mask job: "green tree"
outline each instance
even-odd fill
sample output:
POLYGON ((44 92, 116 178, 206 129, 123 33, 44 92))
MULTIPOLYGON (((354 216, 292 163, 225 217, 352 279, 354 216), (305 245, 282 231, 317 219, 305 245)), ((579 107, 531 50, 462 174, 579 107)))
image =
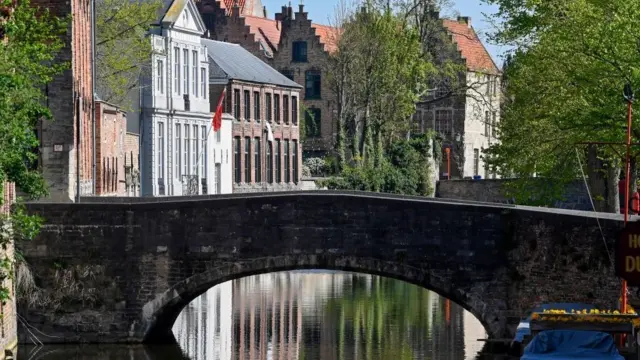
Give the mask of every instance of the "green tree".
POLYGON ((96 79, 99 95, 104 100, 130 109, 131 104, 129 98, 130 92, 139 89, 141 75, 150 73, 151 65, 152 45, 150 40, 147 36, 151 25, 158 22, 158 15, 163 3, 159 0, 98 0, 96 4, 96 79))
MULTIPOLYGON (((46 106, 46 99, 43 90, 46 84, 70 65, 56 61, 56 57, 64 47, 62 37, 67 31, 67 20, 51 16, 47 10, 34 8, 28 0, 16 2, 3 20, 4 41, 0 43, 0 110, 0 206, 4 198, 4 183, 13 182, 29 198, 37 198, 47 194, 46 184, 35 166, 38 155, 31 150, 38 147, 38 140, 34 131, 38 122, 52 118, 51 113, 46 106)), ((22 207, 16 206, 11 217, 0 216, 0 247, 5 251, 12 243, 33 238, 37 234, 41 219, 27 215, 22 207)), ((0 281, 13 276, 13 260, 4 254, 0 264, 0 281)), ((10 293, 6 286, 0 285, 0 302, 7 300, 10 293)), ((4 6, 12 6, 7 2, 3 2, 4 6)))
MULTIPOLYGON (((517 47, 507 69, 509 101, 505 105, 499 130, 501 141, 490 149, 490 164, 503 174, 518 177, 511 188, 520 199, 554 197, 563 184, 580 176, 579 160, 590 165, 585 171, 590 174, 606 173, 608 186, 598 188, 617 189, 617 172, 621 158, 610 148, 602 147, 588 153, 583 147, 576 147, 576 143, 591 141, 623 142, 625 138, 626 107, 621 96, 624 83, 631 83, 635 89, 640 86, 640 54, 638 50, 640 30, 636 25, 640 19, 640 0, 560 0, 538 1, 512 0, 484 0, 489 3, 498 5, 503 25, 493 37, 497 42, 517 47), (534 187, 533 174, 547 178, 546 186, 534 187), (597 163, 603 164, 602 168, 592 168, 597 163)), ((635 124, 633 130, 635 141, 640 137, 640 124, 635 124)), ((612 203, 617 196, 608 197, 610 203, 605 207, 610 211, 616 211, 612 203)))

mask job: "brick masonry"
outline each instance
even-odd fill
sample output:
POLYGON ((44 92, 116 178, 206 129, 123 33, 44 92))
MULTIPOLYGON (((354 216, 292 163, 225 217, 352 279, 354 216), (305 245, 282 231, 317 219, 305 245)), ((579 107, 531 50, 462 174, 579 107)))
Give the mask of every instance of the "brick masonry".
MULTIPOLYGON (((510 204, 514 204, 514 199, 507 196, 505 189, 505 184, 509 179, 490 179, 485 180, 460 180, 440 181, 437 183, 436 196, 441 198, 494 203, 510 204)), ((583 181, 574 181, 567 185, 562 199, 555 201, 552 207, 556 208, 589 211, 593 210, 588 192, 583 181)))
POLYGON ((40 305, 19 304, 19 313, 40 331, 52 335, 45 340, 55 342, 164 342, 173 340, 171 329, 174 320, 186 304, 216 284, 252 274, 307 268, 345 270, 383 275, 411 282, 435 291, 461 305, 477 317, 492 337, 512 336, 516 324, 509 321, 510 316, 519 316, 541 301, 591 302, 601 307, 614 307, 620 287, 607 256, 603 235, 610 250, 623 222, 615 215, 600 215, 603 236, 592 213, 573 211, 458 202, 367 193, 322 191, 269 194, 243 194, 195 197, 191 199, 94 198, 91 203, 69 204, 29 204, 30 211, 44 216, 46 224, 38 238, 26 244, 24 252, 43 291, 40 305), (55 285, 60 272, 72 273, 82 293, 55 285), (46 301, 55 297, 65 299, 60 303, 46 301))
POLYGON ((80 158, 81 194, 88 194, 92 192, 92 177, 93 155, 91 105, 92 98, 91 41, 91 23, 90 0, 33 0, 32 5, 48 9, 53 16, 65 17, 73 13, 67 33, 63 40, 66 46, 59 54, 58 61, 71 63, 71 68, 55 78, 46 86, 47 104, 53 113, 54 121, 43 121, 38 128, 40 143, 40 164, 44 177, 48 182, 51 200, 72 202, 76 195, 76 159, 80 150, 80 158), (81 125, 79 129, 77 119, 78 113, 81 118, 81 125), (80 132, 80 145, 76 143, 80 132))
MULTIPOLYGON (((333 150, 336 132, 336 126, 333 113, 336 108, 335 96, 330 87, 326 72, 326 64, 329 49, 326 44, 321 43, 319 32, 329 33, 333 30, 329 27, 312 23, 301 4, 295 15, 292 7, 283 5, 281 13, 275 14, 275 20, 250 16, 240 16, 237 9, 226 10, 221 8, 218 0, 201 0, 196 3, 209 32, 210 39, 239 44, 247 50, 281 72, 292 72, 293 80, 302 86, 306 87, 306 70, 321 71, 321 97, 317 99, 307 99, 304 87, 300 93, 301 105, 307 108, 316 108, 321 111, 320 128, 320 137, 305 137, 302 149, 310 155, 317 156, 333 150), (292 62, 292 50, 294 41, 307 41, 307 62, 292 62), (256 30, 264 40, 263 44, 269 48, 267 56, 257 37, 256 30), (263 31, 269 32, 270 35, 264 35, 263 31), (273 39, 274 34, 277 34, 277 40, 273 39), (260 31, 255 27, 261 27, 260 31)), ((335 40, 335 36, 329 34, 325 36, 325 41, 335 40)), ((304 121, 304 113, 301 108, 300 119, 304 121)))
MULTIPOLYGON (((0 306, 0 359, 4 359, 7 352, 15 355, 15 348, 17 344, 17 328, 16 303, 12 298, 0 306)), ((5 183, 2 190, 3 198, 0 204, 0 223, 1 225, 3 215, 9 214, 11 205, 15 202, 16 192, 14 183, 5 183)), ((0 251, 0 257, 8 256, 10 259, 14 259, 14 246, 12 242, 6 249, 0 251)), ((4 283, 10 290, 10 295, 13 299, 15 295, 15 287, 14 283, 11 279, 7 279, 4 283)))

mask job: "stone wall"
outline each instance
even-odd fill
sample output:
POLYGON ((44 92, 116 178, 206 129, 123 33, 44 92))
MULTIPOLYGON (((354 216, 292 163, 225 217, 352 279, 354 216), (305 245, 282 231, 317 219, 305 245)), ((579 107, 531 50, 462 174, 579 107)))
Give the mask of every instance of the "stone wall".
POLYGON ((33 0, 32 4, 49 10, 51 14, 60 17, 72 16, 67 33, 63 40, 66 46, 60 53, 57 60, 71 63, 71 68, 53 79, 46 88, 47 104, 52 112, 54 121, 42 121, 38 129, 39 135, 42 173, 49 186, 51 200, 73 202, 76 196, 77 170, 76 158, 80 156, 80 186, 82 194, 91 194, 93 189, 93 169, 92 102, 91 33, 90 0, 33 0), (78 115, 81 120, 78 128, 78 115))
POLYGON ((180 311, 192 300, 216 284, 252 274, 298 269, 331 269, 377 274, 404 280, 435 291, 461 305, 479 319, 491 337, 512 337, 519 316, 541 302, 587 302, 611 309, 618 299, 619 281, 614 276, 605 245, 610 249, 623 223, 618 215, 599 214, 599 223, 592 213, 563 210, 432 200, 423 198, 352 192, 313 191, 285 193, 206 196, 117 202, 66 204, 29 204, 29 210, 46 218, 40 237, 25 245, 24 253, 41 287, 39 305, 19 303, 19 313, 39 330, 56 336, 41 340, 53 342, 164 342, 173 340, 171 328, 180 311), (73 279, 73 284, 62 285, 63 279, 73 279))
MULTIPOLYGON (((514 199, 507 197, 505 191, 505 184, 509 179, 487 179, 483 180, 456 180, 438 181, 436 192, 436 197, 451 199, 494 203, 511 204, 515 203, 514 199)), ((566 189, 564 194, 564 198, 555 202, 552 207, 556 208, 589 211, 593 211, 589 196, 583 181, 578 180, 569 184, 566 189)))
MULTIPOLYGON (((17 323, 15 295, 15 286, 12 279, 6 279, 3 285, 9 288, 11 299, 0 305, 0 359, 4 359, 7 353, 14 355, 17 344, 17 323)), ((0 204, 0 225, 2 225, 3 215, 9 214, 11 206, 15 201, 16 190, 14 183, 5 183, 3 190, 3 198, 0 204)), ((13 260, 14 258, 14 244, 12 243, 4 250, 0 250, 0 258, 7 256, 13 260)))

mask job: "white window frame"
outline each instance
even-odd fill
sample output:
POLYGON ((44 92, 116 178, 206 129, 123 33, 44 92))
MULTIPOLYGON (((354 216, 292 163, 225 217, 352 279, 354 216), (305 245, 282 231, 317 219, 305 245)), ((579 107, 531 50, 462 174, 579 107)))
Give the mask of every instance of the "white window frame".
POLYGON ((157 135, 158 142, 157 163, 158 161, 157 168, 158 173, 157 176, 158 179, 164 179, 164 168, 165 156, 164 147, 165 135, 164 122, 158 122, 158 137, 157 135))
POLYGON ((162 59, 158 59, 156 64, 157 68, 157 75, 156 80, 157 86, 157 90, 159 94, 163 94, 164 88, 164 70, 163 61, 162 59))
POLYGON ((183 124, 183 131, 184 129, 183 138, 184 146, 182 150, 183 152, 183 159, 182 163, 183 169, 182 175, 189 175, 190 166, 189 168, 190 150, 189 146, 190 144, 189 138, 190 130, 190 125, 186 124, 183 124))
POLYGON ((202 155, 201 155, 203 158, 200 163, 200 171, 201 175, 200 178, 207 178, 206 168, 207 158, 207 128, 206 126, 202 126, 200 127, 201 131, 201 143, 202 155))
POLYGON ((182 140, 181 136, 182 124, 176 122, 175 127, 175 132, 174 136, 175 144, 174 154, 175 170, 175 176, 179 181, 181 178, 182 171, 181 164, 181 158, 182 140))
POLYGON ((196 50, 192 50, 192 69, 193 75, 192 73, 193 79, 193 93, 194 97, 198 97, 198 51, 196 50))
POLYGON ((202 97, 205 99, 207 99, 207 86, 208 82, 206 76, 206 69, 207 68, 203 67, 201 69, 201 85, 202 97))
POLYGON ((180 88, 181 84, 181 79, 180 58, 180 48, 178 47, 174 47, 174 91, 177 95, 181 94, 180 88))
POLYGON ((192 144, 191 148, 192 152, 191 157, 192 155, 192 160, 191 164, 192 168, 192 175, 198 175, 198 167, 200 159, 199 158, 200 154, 199 129, 199 125, 192 125, 192 144))
POLYGON ((189 50, 185 48, 184 50, 183 48, 183 78, 184 76, 183 83, 184 90, 183 92, 184 96, 189 94, 189 50))

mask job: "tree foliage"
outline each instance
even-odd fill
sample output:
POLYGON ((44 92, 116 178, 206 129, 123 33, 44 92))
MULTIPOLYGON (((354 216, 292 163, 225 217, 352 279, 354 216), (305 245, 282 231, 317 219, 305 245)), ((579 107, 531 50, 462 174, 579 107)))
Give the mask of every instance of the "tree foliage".
MULTIPOLYGON (((520 179, 516 187, 524 192, 533 174, 556 180, 557 185, 580 176, 578 157, 584 160, 585 152, 584 147, 576 147, 576 143, 592 141, 624 142, 626 130, 626 107, 622 95, 623 84, 630 83, 637 89, 640 85, 640 54, 638 45, 640 40, 640 0, 556 0, 536 1, 514 0, 484 0, 499 6, 499 16, 505 22, 493 38, 500 43, 517 46, 506 72, 508 79, 507 92, 510 99, 505 105, 499 130, 501 141, 490 149, 492 166, 500 169, 502 174, 514 176, 520 179)), ((597 156, 610 166, 618 166, 620 149, 600 147, 597 156)), ((640 124, 635 123, 633 128, 634 138, 640 138, 640 124)), ((617 179, 609 179, 609 187, 617 187, 617 179)))
MULTIPOLYGON (((33 149, 38 147, 38 140, 34 130, 39 121, 52 119, 51 111, 46 107, 46 99, 43 90, 46 84, 70 65, 57 61, 57 56, 64 47, 61 37, 67 33, 67 19, 59 19, 50 15, 46 9, 37 9, 27 0, 17 2, 3 22, 5 39, 0 45, 0 105, 0 206, 4 198, 4 183, 13 182, 28 198, 37 198, 47 194, 46 184, 35 166, 37 155, 33 149)), ((0 216, 0 246, 4 251, 10 246, 13 240, 19 241, 31 239, 37 234, 41 220, 37 217, 27 215, 22 207, 16 206, 11 217, 0 216)), ((0 264, 0 301, 8 300, 9 293, 2 280, 13 276, 13 261, 4 254, 0 264)))
POLYGON ((151 63, 152 45, 150 39, 146 36, 152 24, 157 23, 159 11, 162 6, 161 0, 139 0, 135 1, 125 0, 98 0, 96 4, 96 79, 99 94, 103 100, 117 104, 128 109, 131 105, 128 99, 129 94, 140 86, 140 75, 150 71, 151 63))

